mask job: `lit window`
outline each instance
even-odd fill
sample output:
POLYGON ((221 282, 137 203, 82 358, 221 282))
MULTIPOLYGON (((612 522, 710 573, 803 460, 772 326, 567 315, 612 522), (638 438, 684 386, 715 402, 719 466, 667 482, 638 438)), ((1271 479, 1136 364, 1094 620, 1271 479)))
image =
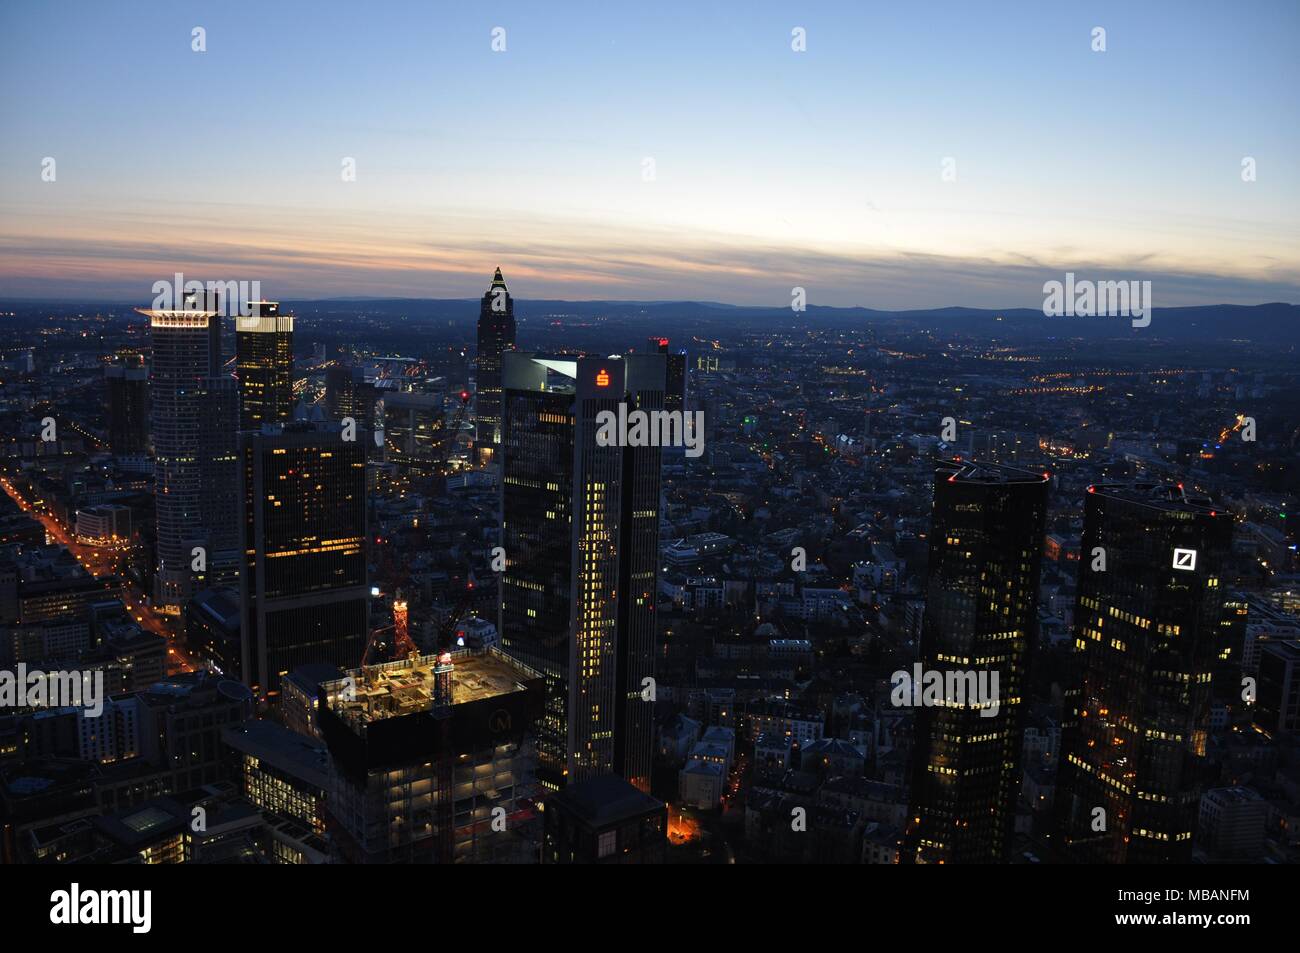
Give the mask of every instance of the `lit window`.
POLYGON ((614 854, 616 850, 617 840, 617 831, 608 831, 600 834, 598 840, 598 857, 603 858, 614 854))

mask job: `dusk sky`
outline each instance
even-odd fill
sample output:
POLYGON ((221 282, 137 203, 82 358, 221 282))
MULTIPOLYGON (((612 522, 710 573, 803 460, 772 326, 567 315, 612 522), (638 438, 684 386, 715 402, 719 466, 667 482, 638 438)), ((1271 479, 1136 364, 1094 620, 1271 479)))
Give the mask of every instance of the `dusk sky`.
POLYGON ((1155 305, 1300 301, 1300 66, 1295 49, 1300 3, 1278 2, 1010 3, 631 4, 530 2, 521 4, 184 2, 4 3, 0 25, 0 296, 103 298, 147 304, 153 282, 172 277, 260 281, 268 298, 356 296, 469 297, 480 295, 498 264, 518 298, 692 299, 781 306, 803 285, 811 305, 1040 307, 1043 282, 1071 271, 1085 277, 1151 279, 1155 305), (192 28, 206 29, 206 53, 191 50, 192 28), (806 29, 807 52, 791 50, 793 28, 806 29), (1254 157, 1257 181, 1242 182, 1242 158, 1254 157), (506 51, 492 51, 492 28, 505 28, 506 51), (1106 52, 1093 52, 1091 31, 1106 29, 1106 52), (41 180, 44 157, 56 160, 56 181, 41 180), (355 158, 356 181, 342 181, 343 158, 355 158), (944 158, 955 159, 956 181, 942 179, 944 158))

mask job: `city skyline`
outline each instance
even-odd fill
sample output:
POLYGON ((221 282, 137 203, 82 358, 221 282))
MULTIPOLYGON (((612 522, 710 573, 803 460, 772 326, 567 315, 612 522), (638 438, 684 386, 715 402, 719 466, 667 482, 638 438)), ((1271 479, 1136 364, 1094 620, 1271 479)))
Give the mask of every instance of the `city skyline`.
MULTIPOLYGON (((447 8, 406 0, 367 5, 143 0, 129 8, 73 0, 0 9, 0 865, 28 866, 37 921, 151 926, 206 923, 204 867, 332 866, 308 899, 367 930, 452 919, 446 897, 424 918, 370 890, 335 904, 349 877, 386 865, 938 866, 947 889, 1024 932, 1018 909, 1069 898, 1071 926, 1241 926, 1280 889, 1273 867, 1300 864, 1300 125, 1300 7, 1295 0, 959 4, 576 5, 447 8), (97 890, 91 865, 140 876, 141 890, 97 890), (187 864, 191 877, 148 875, 157 864, 187 864)), ((903 871, 862 873, 886 917, 942 908, 903 871)), ((242 906, 285 923, 280 892, 262 889, 242 906)))

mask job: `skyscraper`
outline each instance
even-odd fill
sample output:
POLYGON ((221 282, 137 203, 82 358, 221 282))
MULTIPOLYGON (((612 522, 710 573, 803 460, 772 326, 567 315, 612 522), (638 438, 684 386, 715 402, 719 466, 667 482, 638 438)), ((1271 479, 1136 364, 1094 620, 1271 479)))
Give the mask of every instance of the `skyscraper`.
POLYGON ((294 422, 242 435, 243 479, 242 526, 244 563, 240 576, 243 625, 242 674, 244 682, 266 693, 278 693, 281 676, 299 666, 312 663, 329 663, 345 669, 359 663, 366 644, 369 609, 365 549, 366 519, 366 450, 371 434, 358 429, 354 440, 344 440, 340 425, 294 422))
POLYGON ((149 373, 139 355, 133 355, 129 359, 105 366, 107 426, 110 450, 115 458, 135 456, 147 453, 150 427, 149 412, 149 373))
POLYGON ((236 317, 236 375, 239 382, 240 430, 258 430, 263 423, 282 423, 292 419, 294 403, 292 374, 293 370, 293 315, 281 314, 278 302, 260 301, 251 303, 251 314, 236 317))
POLYGON ((420 656, 348 671, 344 678, 323 683, 318 717, 321 734, 331 752, 327 821, 335 849, 348 863, 536 863, 540 838, 532 731, 545 693, 540 675, 493 649, 420 656))
POLYGON ((505 650, 547 677, 546 712, 539 730, 539 779, 550 788, 601 774, 617 773, 641 790, 648 790, 652 750, 649 695, 643 695, 652 674, 655 636, 654 598, 657 586, 660 447, 602 446, 597 440, 597 414, 626 402, 630 409, 663 409, 664 361, 660 355, 633 355, 622 358, 545 358, 514 352, 505 355, 502 445, 502 542, 507 558, 502 580, 500 629, 505 650))
POLYGON ((1075 616, 1075 685, 1067 693, 1056 798, 1058 848, 1067 859, 1095 863, 1188 863, 1200 794, 1199 773, 1206 753, 1212 678, 1224 630, 1219 624, 1227 597, 1220 578, 1230 556, 1234 518, 1173 484, 1091 485, 1087 493, 1075 616))
POLYGON ((490 458, 501 441, 502 411, 502 355, 516 345, 516 328, 511 297, 498 266, 490 287, 481 300, 480 313, 477 329, 477 363, 475 408, 476 444, 481 459, 490 458))
POLYGON ((944 674, 946 685, 973 678, 993 690, 980 700, 948 696, 918 708, 912 766, 911 810, 905 837, 905 859, 928 863, 1003 862, 1010 848, 1019 793, 1025 700, 1037 623, 1037 599, 1049 480, 1045 474, 998 466, 956 462, 941 465, 936 472, 927 587, 920 650, 922 671, 944 674))
POLYGON ((239 399, 238 382, 226 373, 207 381, 208 425, 201 432, 198 444, 200 457, 204 462, 201 472, 202 497, 204 501, 204 524, 208 531, 209 546, 206 556, 207 570, 193 574, 194 592, 205 586, 234 586, 239 572, 239 530, 240 498, 238 436, 239 399))
POLYGON ((366 382, 362 368, 334 364, 328 368, 325 375, 326 391, 326 409, 331 419, 336 420, 351 417, 359 427, 369 429, 375 426, 376 406, 379 396, 374 382, 366 382))
POLYGON ((181 310, 136 309, 150 319, 152 347, 150 379, 151 399, 151 431, 155 457, 155 497, 158 563, 155 590, 155 604, 164 612, 177 613, 206 577, 207 567, 235 551, 238 543, 237 525, 230 514, 231 489, 237 485, 237 403, 233 401, 233 381, 222 373, 220 302, 187 293, 181 310))
POLYGON ((649 353, 660 353, 666 356, 666 367, 665 409, 669 411, 681 411, 685 409, 686 391, 686 353, 683 349, 676 352, 671 351, 669 337, 652 337, 648 339, 649 353))

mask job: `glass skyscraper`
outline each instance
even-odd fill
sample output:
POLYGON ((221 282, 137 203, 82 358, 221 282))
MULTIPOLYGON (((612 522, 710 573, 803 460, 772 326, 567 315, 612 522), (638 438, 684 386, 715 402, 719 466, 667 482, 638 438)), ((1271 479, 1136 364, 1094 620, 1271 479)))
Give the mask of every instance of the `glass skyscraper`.
POLYGON ((244 564, 240 575, 242 615, 242 675, 244 682, 267 694, 277 692, 283 675, 304 664, 327 663, 348 669, 360 663, 367 639, 369 597, 365 548, 366 520, 366 455, 370 432, 358 429, 353 440, 344 440, 340 425, 294 422, 242 435, 243 479, 242 521, 244 564))
POLYGON ((652 752, 651 706, 658 556, 658 523, 661 464, 660 447, 602 446, 597 440, 597 416, 603 409, 617 413, 620 402, 646 411, 664 407, 665 362, 661 354, 606 358, 546 358, 511 351, 504 358, 504 421, 502 443, 502 539, 507 567, 502 576, 500 626, 504 650, 545 674, 548 688, 546 712, 539 730, 539 780, 554 789, 568 781, 615 772, 642 790, 648 790, 652 752))
POLYGON ((236 375, 240 383, 240 430, 257 430, 265 423, 282 423, 292 419, 294 403, 292 374, 293 370, 293 315, 281 314, 278 302, 262 301, 251 303, 252 314, 236 317, 236 375))
POLYGON ((502 355, 516 345, 516 328, 512 300, 498 266, 490 287, 482 299, 477 328, 477 357, 475 413, 476 447, 481 459, 489 459, 501 441, 502 413, 502 355))
POLYGON ((917 708, 910 809, 903 860, 921 863, 991 863, 1004 861, 1010 849, 1020 788, 1021 754, 1028 674, 1037 632, 1038 585, 1045 527, 1049 479, 1046 474, 993 465, 957 462, 941 464, 936 471, 925 604, 920 643, 921 670, 944 675, 946 685, 979 683, 997 690, 986 693, 994 705, 951 695, 917 708))
POLYGON ((1086 500, 1075 623, 1076 682, 1067 693, 1056 797, 1058 850, 1068 859, 1096 863, 1188 863, 1200 796, 1200 772, 1206 753, 1213 674, 1228 629, 1221 625, 1227 596, 1220 583, 1230 555, 1234 517, 1176 484, 1091 485, 1086 500))
POLYGON ((176 614, 192 594, 205 584, 209 565, 235 552, 239 535, 230 505, 238 473, 236 438, 238 421, 233 379, 222 373, 221 316, 217 301, 187 293, 182 308, 175 310, 136 309, 150 320, 152 352, 150 371, 150 427, 155 456, 155 503, 157 522, 157 571, 154 600, 161 611, 176 614))

